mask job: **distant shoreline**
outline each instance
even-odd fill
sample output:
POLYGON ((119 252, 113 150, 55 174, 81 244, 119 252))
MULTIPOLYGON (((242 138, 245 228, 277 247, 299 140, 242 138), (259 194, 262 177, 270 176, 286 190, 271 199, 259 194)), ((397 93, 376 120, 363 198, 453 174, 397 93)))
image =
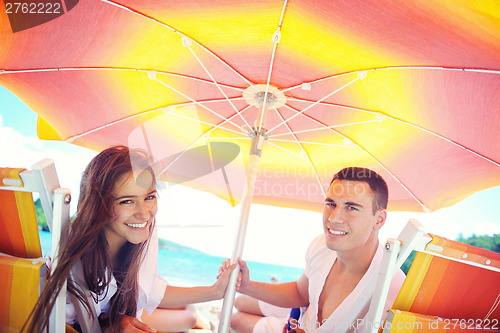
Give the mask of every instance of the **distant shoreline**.
MULTIPOLYGON (((199 250, 183 245, 178 244, 170 240, 161 238, 159 241, 158 258, 158 273, 167 281, 173 285, 184 286, 192 286, 211 285, 215 282, 219 267, 222 261, 227 258, 210 255, 199 250)), ((264 282, 286 282, 293 281, 299 278, 303 271, 301 268, 277 265, 251 261, 247 261, 251 271, 252 277, 255 281, 264 282)), ((51 252, 51 237, 49 232, 44 231, 40 231, 40 236, 43 256, 48 256, 51 252)))

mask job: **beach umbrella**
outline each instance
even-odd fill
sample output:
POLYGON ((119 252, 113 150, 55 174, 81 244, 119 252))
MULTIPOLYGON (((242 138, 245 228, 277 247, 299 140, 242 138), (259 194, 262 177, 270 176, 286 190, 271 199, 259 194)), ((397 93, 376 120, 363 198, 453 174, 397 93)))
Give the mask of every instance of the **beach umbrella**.
MULTIPOLYGON (((328 1, 324 0, 280 1, 197 0, 189 1, 131 0, 116 1, 92 0, 66 0, 32 10, 31 5, 2 1, 0 44, 0 83, 19 97, 39 115, 38 134, 41 139, 62 140, 97 150, 115 143, 147 148, 168 174, 186 151, 196 152, 197 147, 206 146, 211 167, 208 178, 182 174, 176 179, 190 179, 184 184, 215 194, 233 204, 242 202, 240 226, 233 257, 241 256, 251 202, 320 211, 331 176, 341 168, 354 165, 367 167, 381 173, 390 187, 390 210, 430 211, 451 205, 480 190, 500 185, 500 4, 497 0, 417 1, 328 1), (226 158, 217 167, 210 152, 216 142, 233 143, 239 147, 238 159, 226 158)), ((229 314, 235 286, 228 288, 223 312, 229 314)), ((227 322, 222 320, 221 331, 227 330, 227 322)))

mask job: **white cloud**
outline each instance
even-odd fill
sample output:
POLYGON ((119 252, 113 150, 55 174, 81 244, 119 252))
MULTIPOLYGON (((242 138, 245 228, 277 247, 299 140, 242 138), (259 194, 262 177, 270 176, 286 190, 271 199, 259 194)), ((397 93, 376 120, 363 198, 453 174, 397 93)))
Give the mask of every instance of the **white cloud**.
POLYGON ((25 136, 14 129, 9 127, 0 126, 0 142, 3 142, 0 146, 0 165, 6 167, 20 167, 30 169, 32 165, 41 160, 47 158, 54 160, 60 184, 63 187, 70 188, 74 199, 71 206, 73 212, 76 208, 76 203, 81 175, 86 165, 95 154, 95 152, 82 148, 77 147, 64 142, 51 143, 47 143, 35 137, 25 136), (63 149, 58 149, 47 147, 58 145, 63 149), (69 148, 73 153, 67 153, 69 148))
POLYGON ((481 221, 476 223, 476 227, 474 232, 473 230, 473 234, 479 235, 488 234, 500 234, 500 225, 496 223, 493 221, 481 221))

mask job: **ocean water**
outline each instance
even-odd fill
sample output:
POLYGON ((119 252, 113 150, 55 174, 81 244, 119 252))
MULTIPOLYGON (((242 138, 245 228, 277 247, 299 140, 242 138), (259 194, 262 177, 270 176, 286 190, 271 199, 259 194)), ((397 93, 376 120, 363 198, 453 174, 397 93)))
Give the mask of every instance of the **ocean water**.
MULTIPOLYGON (((168 241, 169 245, 168 248, 160 248, 158 256, 158 266, 159 274, 169 282, 174 285, 195 286, 210 285, 215 282, 219 267, 221 263, 225 258, 209 255, 188 247, 178 245, 172 242, 168 241)), ((303 270, 299 268, 248 261, 247 263, 250 269, 250 275, 252 280, 262 282, 269 282, 272 280, 279 282, 297 281, 303 270)), ((51 252, 51 237, 49 232, 40 231, 40 236, 42 248, 42 252, 45 256, 51 252)))

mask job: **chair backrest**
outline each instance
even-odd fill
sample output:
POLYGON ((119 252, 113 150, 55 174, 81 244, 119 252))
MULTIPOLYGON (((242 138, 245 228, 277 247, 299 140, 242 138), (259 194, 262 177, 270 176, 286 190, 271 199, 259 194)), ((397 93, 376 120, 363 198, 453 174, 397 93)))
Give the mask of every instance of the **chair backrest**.
POLYGON ((43 261, 30 260, 14 257, 0 256, 0 285, 2 286, 0 292, 0 332, 18 332, 22 328, 30 313, 37 301, 40 290, 40 285, 44 282, 46 271, 46 267, 43 261))
POLYGON ((372 300, 368 321, 372 324, 369 332, 375 332, 379 329, 384 332, 426 332, 479 330, 486 332, 500 330, 500 254, 437 236, 424 233, 423 228, 416 220, 411 220, 397 239, 388 239, 377 287, 378 292, 372 300), (392 276, 393 268, 400 267, 412 250, 417 251, 405 281, 390 311, 385 324, 381 321, 380 300, 385 300, 386 295, 383 287, 392 276), (416 324, 431 323, 436 327, 424 327, 421 331, 416 324), (442 326, 442 322, 450 324, 442 326), (434 322, 439 321, 439 325, 434 322))
POLYGON ((0 168, 0 184, 5 185, 0 188, 0 201, 1 205, 0 216, 0 252, 19 257, 26 258, 37 258, 42 255, 38 232, 37 221, 34 206, 33 197, 31 192, 22 192, 14 188, 24 188, 24 183, 20 175, 26 169, 8 168, 0 168))
POLYGON ((384 332, 411 333, 450 333, 450 331, 454 333, 471 332, 491 333, 496 332, 500 329, 496 323, 484 321, 482 327, 478 326, 479 322, 472 320, 458 320, 445 319, 435 316, 423 315, 415 313, 391 309, 388 315, 385 327, 384 332))
POLYGON ((429 235, 432 239, 425 247, 425 252, 417 252, 406 279, 392 308, 400 310, 446 318, 474 320, 496 319, 500 321, 500 253, 490 251, 465 244, 434 235, 429 235))
MULTIPOLYGON (((58 247, 62 230, 69 221, 69 190, 60 188, 54 164, 51 160, 46 159, 34 165, 31 170, 15 168, 0 168, 0 253, 0 307, 0 332, 18 332, 23 325, 37 300, 47 272, 42 256, 34 203, 33 198, 33 192, 39 196, 52 237, 52 258, 57 257, 58 247)), ((53 311, 51 315, 49 327, 50 332, 64 332, 66 294, 65 290, 59 294, 53 311)), ((52 268, 58 263, 53 260, 52 268)))

